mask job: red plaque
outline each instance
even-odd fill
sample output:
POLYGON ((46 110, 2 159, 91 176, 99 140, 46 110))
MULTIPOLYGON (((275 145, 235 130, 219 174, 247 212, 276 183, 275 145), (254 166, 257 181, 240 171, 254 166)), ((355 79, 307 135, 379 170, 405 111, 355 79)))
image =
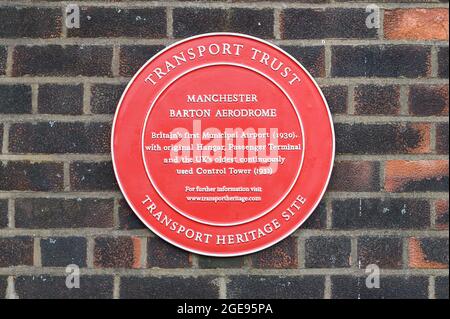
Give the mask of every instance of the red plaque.
POLYGON ((132 79, 121 98, 114 120, 112 139, 112 155, 116 176, 124 196, 138 217, 155 233, 167 241, 181 248, 200 254, 216 256, 233 256, 251 253, 271 246, 295 231, 315 209, 324 193, 330 177, 334 156, 334 134, 330 113, 322 93, 308 72, 292 57, 278 48, 260 39, 238 34, 216 33, 193 37, 171 45, 148 61, 132 79))

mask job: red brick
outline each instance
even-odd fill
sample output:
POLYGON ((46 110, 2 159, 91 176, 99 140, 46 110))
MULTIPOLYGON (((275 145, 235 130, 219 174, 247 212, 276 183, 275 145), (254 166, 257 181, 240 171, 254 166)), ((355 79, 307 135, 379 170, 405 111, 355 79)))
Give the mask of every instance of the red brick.
POLYGON ((350 191, 354 192, 377 191, 380 189, 380 165, 378 162, 358 161, 340 161, 335 163, 332 175, 328 189, 335 191, 350 191))
POLYGON ((110 237, 95 238, 94 259, 94 266, 98 268, 140 268, 141 250, 141 240, 136 237, 120 237, 116 238, 110 237))
POLYGON ((448 191, 449 164, 447 160, 421 160, 415 161, 394 160, 386 162, 385 177, 385 191, 390 192, 427 191, 448 191))
POLYGON ((384 28, 385 38, 398 40, 402 39, 421 40, 449 40, 449 14, 448 9, 397 9, 395 10, 389 10, 385 11, 384 24, 384 28))
POLYGON ((278 269, 289 268, 294 268, 298 267, 298 250, 297 239, 294 237, 289 237, 277 244, 269 248, 252 255, 253 266, 256 268, 274 268, 278 269))
POLYGON ((443 269, 448 268, 449 258, 449 238, 410 238, 409 243, 409 265, 411 268, 432 269, 443 269))
POLYGON ((438 200, 435 204, 435 209, 436 217, 435 224, 437 229, 442 230, 448 230, 449 228, 449 201, 447 200, 438 200))

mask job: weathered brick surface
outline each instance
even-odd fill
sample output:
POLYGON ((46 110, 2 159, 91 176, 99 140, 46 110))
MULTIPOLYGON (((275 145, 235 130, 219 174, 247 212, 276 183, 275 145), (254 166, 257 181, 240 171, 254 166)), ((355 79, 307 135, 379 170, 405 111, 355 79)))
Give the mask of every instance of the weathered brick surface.
POLYGON ((75 28, 69 29, 68 35, 71 37, 94 38, 99 37, 121 37, 144 38, 159 38, 164 36, 166 32, 166 16, 164 8, 130 9, 121 9, 98 7, 82 7, 80 10, 80 28, 75 28))
POLYGON ((330 86, 322 87, 322 91, 327 101, 329 107, 332 114, 346 114, 348 107, 348 88, 345 86, 335 85, 337 86, 330 86))
POLYGON ((50 237, 52 238, 41 239, 40 244, 42 263, 43 266, 58 267, 66 267, 73 264, 82 267, 86 267, 87 245, 87 239, 80 237, 50 237))
POLYGON ((449 182, 449 168, 448 161, 445 160, 413 161, 394 160, 386 162, 385 177, 385 190, 391 192, 425 191, 437 191, 448 192, 449 182))
POLYGON ((0 75, 4 75, 6 70, 7 54, 7 50, 5 46, 0 46, 0 75))
POLYGON ((425 229, 430 226, 430 205, 426 200, 406 199, 346 199, 342 200, 334 200, 332 204, 333 215, 332 218, 333 228, 340 229, 425 229))
POLYGON ((29 123, 21 123, 13 124, 10 129, 10 151, 14 153, 107 153, 110 149, 110 135, 111 127, 110 123, 98 123, 92 122, 88 123, 78 122, 63 122, 47 121, 49 122, 29 123))
POLYGON ((33 238, 21 236, 22 237, 8 237, 0 239, 0 267, 5 267, 18 266, 22 265, 29 266, 33 265, 33 238))
POLYGON ((56 38, 60 36, 62 28, 62 20, 61 11, 55 8, 23 7, 25 8, 15 7, 0 7, 0 21, 2 21, 2 28, 0 28, 0 38, 56 38))
POLYGON ((440 154, 449 154, 449 125, 448 123, 444 123, 442 124, 438 124, 436 127, 436 152, 440 154))
POLYGON ((237 299, 235 298, 250 299, 268 299, 272 298, 287 299, 317 299, 323 297, 324 283, 324 278, 319 276, 306 276, 302 277, 298 276, 291 277, 269 276, 232 276, 228 285, 227 297, 237 299))
POLYGON ((427 298, 448 298, 448 71, 448 0, 371 0, 380 7, 381 28, 367 28, 367 1, 361 0, 187 1, 81 1, 80 28, 71 28, 65 25, 64 13, 67 2, 42 0, 0 4, 0 297, 39 298, 427 298), (158 238, 135 215, 120 192, 113 173, 110 152, 110 135, 114 112, 128 81, 146 61, 177 40, 202 33, 221 31, 244 33, 263 38, 277 45, 294 57, 313 75, 327 100, 334 121, 336 154, 333 173, 325 197, 300 229, 275 246, 251 255, 227 258, 207 257, 186 252, 158 238), (65 267, 72 262, 81 268, 81 289, 66 289, 65 267), (374 263, 381 268, 381 288, 367 289, 365 267, 374 263))
POLYGON ((380 277, 380 288, 374 288, 370 289, 366 287, 366 277, 338 276, 332 276, 331 283, 332 298, 343 299, 424 299, 428 298, 428 278, 421 276, 410 276, 400 277, 398 276, 380 277))
POLYGON ((402 268, 402 242, 401 238, 391 237, 370 237, 366 236, 358 239, 358 245, 357 249, 358 253, 358 263, 359 267, 366 267, 371 264, 375 264, 381 268, 385 269, 388 268, 392 268, 397 269, 402 268))
POLYGON ((38 109, 39 113, 48 114, 64 114, 73 115, 82 114, 83 106, 83 85, 80 84, 76 85, 63 85, 46 84, 39 86, 38 101, 38 109))
POLYGON ((31 101, 31 97, 32 93, 31 90, 31 86, 27 85, 22 85, 0 85, 0 114, 18 114, 31 113, 31 107, 32 109, 31 101))
POLYGON ((117 190, 117 184, 111 162, 98 162, 94 163, 88 162, 73 162, 70 168, 70 182, 73 190, 82 191, 104 191, 117 190))
POLYGON ((312 76, 317 77, 323 77, 325 74, 325 58, 324 47, 320 46, 311 47, 289 46, 280 46, 282 48, 296 59, 310 72, 312 76))
POLYGON ((404 77, 411 78, 424 77, 429 75, 431 70, 431 52, 430 47, 405 45, 391 46, 336 46, 332 48, 332 75, 336 77, 404 77))
POLYGON ((376 28, 368 29, 365 23, 367 15, 364 9, 327 9, 323 10, 319 9, 290 9, 283 12, 283 19, 281 24, 282 28, 283 38, 290 39, 312 39, 335 38, 374 38, 377 34, 376 28))
POLYGON ((393 115, 398 114, 400 107, 400 86, 389 86, 367 85, 362 85, 355 88, 355 114, 366 115, 373 115, 380 114, 393 115))
POLYGON ((449 229, 449 201, 447 200, 440 200, 436 202, 435 206, 436 218, 435 222, 436 226, 436 228, 442 230, 449 229))
POLYGON ((8 201, 6 200, 0 200, 0 228, 4 228, 8 226, 8 201))
POLYGON ((94 257, 94 266, 101 268, 139 268, 141 264, 141 239, 134 237, 120 237, 118 238, 108 237, 95 238, 94 257))
POLYGON ((121 76, 132 76, 152 57, 165 47, 161 45, 155 45, 147 46, 143 45, 127 46, 129 45, 120 47, 120 64, 119 68, 121 76))
POLYGON ((25 199, 17 199, 15 205, 15 224, 17 228, 27 228, 31 229, 42 228, 46 229, 57 228, 108 228, 113 226, 113 204, 112 200, 106 199, 60 199, 38 198, 25 199))
POLYGON ((329 186, 329 190, 342 191, 360 192, 369 191, 378 191, 380 188, 380 165, 378 162, 360 161, 337 161, 335 164, 329 186))
POLYGON ((277 244, 267 249, 260 252, 255 253, 252 257, 253 266, 256 268, 297 268, 298 264, 298 252, 297 239, 293 237, 289 237, 277 244))
POLYGON ((274 17, 273 10, 267 9, 263 10, 245 9, 232 9, 228 11, 221 9, 187 8, 176 8, 173 12, 173 32, 176 37, 186 37, 202 33, 223 31, 244 33, 264 38, 272 38, 274 29, 273 22, 274 17))
POLYGON ((97 84, 91 87, 91 109, 92 113, 99 114, 109 114, 114 113, 118 104, 120 98, 122 94, 125 89, 125 85, 101 84, 97 84))
POLYGON ((192 263, 191 256, 188 252, 181 250, 158 238, 149 238, 147 242, 147 267, 172 268, 189 268, 192 263))
POLYGON ((336 152, 339 154, 393 154, 426 153, 430 152, 430 128, 429 124, 415 123, 406 125, 402 124, 338 124, 335 125, 336 141, 336 152))
POLYGON ((80 288, 69 289, 66 285, 66 276, 58 276, 40 275, 38 276, 19 276, 15 278, 15 289, 19 298, 24 299, 93 299, 98 299, 113 298, 113 277, 100 275, 90 276, 80 276, 80 288))
POLYGON ((112 76, 111 66, 112 56, 112 48, 104 46, 78 46, 74 45, 62 46, 58 45, 36 46, 37 45, 29 46, 20 45, 15 47, 13 55, 14 61, 12 68, 13 76, 22 76, 26 75, 35 76, 112 76))
POLYGON ((409 110, 411 114, 416 115, 427 116, 431 116, 448 115, 449 111, 449 90, 447 85, 445 86, 415 86, 411 87, 409 95, 409 110))
POLYGON ((324 237, 313 237, 306 240, 305 247, 306 251, 305 264, 307 268, 336 268, 349 267, 351 263, 351 259, 350 254, 351 254, 350 239, 345 237, 332 237, 328 238, 324 237))
POLYGON ((395 10, 386 10, 384 17, 384 27, 385 37, 389 39, 405 39, 428 40, 448 40, 449 36, 449 15, 448 10, 444 9, 397 9, 395 10))
POLYGON ((14 190, 23 191, 61 191, 63 188, 63 165, 60 163, 48 163, 44 162, 40 163, 32 163, 28 161, 11 161, 4 163, 0 163, 0 190, 5 191, 10 191, 14 190))
POLYGON ((409 262, 411 268, 448 268, 449 260, 449 238, 411 238, 409 241, 409 262))
POLYGON ((439 48, 438 55, 438 73, 440 77, 448 79, 449 75, 449 47, 447 46, 448 47, 443 47, 439 48))
POLYGON ((183 299, 199 299, 197 298, 208 299, 217 298, 219 295, 218 287, 216 284, 217 278, 209 276, 187 277, 170 276, 165 278, 149 277, 142 278, 138 277, 123 277, 121 280, 121 284, 120 297, 126 299, 153 299, 157 298, 168 299, 176 298, 183 299))

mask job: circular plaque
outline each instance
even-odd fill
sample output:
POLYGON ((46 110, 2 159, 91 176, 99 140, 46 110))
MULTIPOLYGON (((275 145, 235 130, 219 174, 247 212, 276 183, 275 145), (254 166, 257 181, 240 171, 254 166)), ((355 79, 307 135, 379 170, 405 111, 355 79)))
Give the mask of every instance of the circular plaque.
POLYGON ((112 135, 112 156, 116 178, 127 202, 144 224, 160 237, 179 247, 195 253, 214 256, 235 256, 251 253, 271 246, 295 231, 315 209, 324 193, 330 177, 334 158, 334 133, 329 109, 321 91, 307 71, 292 57, 280 49, 262 40, 241 34, 215 33, 197 36, 173 44, 149 60, 131 80, 120 100, 114 121, 112 135))

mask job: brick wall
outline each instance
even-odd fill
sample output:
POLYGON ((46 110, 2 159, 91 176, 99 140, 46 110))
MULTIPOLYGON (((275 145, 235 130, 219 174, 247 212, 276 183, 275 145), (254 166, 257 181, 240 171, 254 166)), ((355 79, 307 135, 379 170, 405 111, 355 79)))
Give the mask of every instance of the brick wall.
POLYGON ((381 10, 381 25, 378 30, 365 27, 367 2, 338 0, 246 1, 71 1, 82 5, 80 29, 67 29, 62 15, 67 4, 56 1, 4 1, 0 2, 0 298, 73 297, 126 298, 132 297, 309 298, 375 298, 386 297, 448 298, 449 235, 448 230, 448 124, 449 102, 448 77, 448 1, 428 0, 372 0, 381 10), (293 235, 272 248, 245 257, 221 259, 190 254, 168 245, 145 229, 124 202, 113 175, 109 144, 113 113, 124 86, 139 67, 154 54, 177 39, 211 31, 229 31, 245 33, 268 39, 297 57, 313 75, 323 89, 333 112, 336 132, 337 152, 333 178, 323 201, 305 225, 293 235), (370 263, 381 267, 381 289, 365 288, 364 269, 370 263), (65 288, 65 268, 69 263, 81 266, 81 289, 65 288))

